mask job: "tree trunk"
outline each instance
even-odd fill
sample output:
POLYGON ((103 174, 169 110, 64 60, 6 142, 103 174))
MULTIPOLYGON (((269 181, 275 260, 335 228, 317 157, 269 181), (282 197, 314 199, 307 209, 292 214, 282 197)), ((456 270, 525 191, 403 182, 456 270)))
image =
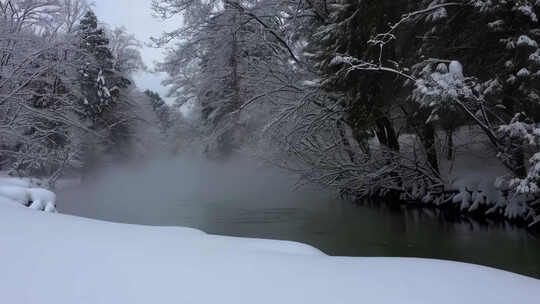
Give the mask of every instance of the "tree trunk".
MULTIPOLYGON (((238 38, 236 32, 232 31, 230 34, 230 44, 231 52, 228 64, 230 69, 230 81, 228 84, 230 92, 230 97, 227 114, 229 115, 230 122, 226 127, 227 129, 222 132, 218 130, 218 132, 221 132, 217 140, 217 146, 219 157, 225 159, 231 156, 238 147, 237 138, 237 132, 241 127, 239 124, 239 116, 238 109, 242 106, 241 93, 241 89, 239 67, 238 59, 239 55, 238 46, 238 38)), ((233 11, 232 24, 237 24, 236 16, 237 12, 233 11)), ((226 5, 231 6, 231 3, 226 5)))
POLYGON ((520 147, 516 147, 512 152, 511 156, 512 158, 513 167, 512 170, 515 176, 522 179, 526 177, 527 175, 527 170, 525 164, 525 156, 522 148, 520 147))
POLYGON ((375 123, 376 123, 376 132, 380 143, 394 151, 398 151, 400 150, 398 138, 391 121, 385 116, 377 119, 375 123))
POLYGON ((337 128, 338 128, 342 143, 351 163, 355 163, 356 159, 351 145, 347 137, 347 133, 344 124, 346 124, 342 121, 337 121, 337 128))
POLYGON ((240 93, 240 81, 238 69, 238 60, 237 62, 238 51, 237 38, 235 33, 232 33, 232 39, 230 65, 232 70, 231 74, 231 78, 232 100, 232 111, 238 110, 242 105, 240 93))
POLYGON ((447 138, 447 158, 448 160, 452 160, 454 156, 454 151, 453 132, 455 131, 451 130, 447 130, 446 132, 447 138))
POLYGON ((440 173, 439 169, 437 153, 436 145, 435 130, 433 124, 429 123, 423 127, 423 134, 422 139, 426 155, 427 160, 430 165, 434 171, 438 174, 440 173))

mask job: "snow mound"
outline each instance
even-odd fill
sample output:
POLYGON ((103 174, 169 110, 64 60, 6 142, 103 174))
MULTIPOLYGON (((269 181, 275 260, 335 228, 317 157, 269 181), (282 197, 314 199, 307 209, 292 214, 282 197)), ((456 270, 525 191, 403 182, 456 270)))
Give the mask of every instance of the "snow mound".
POLYGON ((29 192, 26 190, 29 188, 26 188, 18 186, 4 186, 0 185, 0 197, 8 198, 9 199, 17 202, 22 205, 28 205, 30 200, 29 192))
POLYGON ((17 207, 23 207, 20 202, 17 201, 7 197, 1 196, 0 197, 0 204, 12 206, 17 207))
POLYGON ((41 188, 34 188, 34 184, 31 180, 27 179, 4 177, 0 177, 0 204, 3 204, 25 206, 35 210, 39 210, 53 213, 56 212, 56 195, 51 191, 41 188))
POLYGON ((32 181, 28 179, 0 176, 0 185, 12 186, 25 187, 31 187, 32 185, 32 181))
POLYGON ((282 303, 339 304, 363 302, 373 304, 413 303, 417 304, 494 303, 537 303, 540 298, 540 281, 500 270, 468 264, 422 259, 330 257, 307 245, 290 242, 215 236, 190 228, 152 227, 110 223, 56 214, 51 214, 0 204, 0 292, 3 303, 35 304, 110 303, 174 303, 271 304, 282 303))

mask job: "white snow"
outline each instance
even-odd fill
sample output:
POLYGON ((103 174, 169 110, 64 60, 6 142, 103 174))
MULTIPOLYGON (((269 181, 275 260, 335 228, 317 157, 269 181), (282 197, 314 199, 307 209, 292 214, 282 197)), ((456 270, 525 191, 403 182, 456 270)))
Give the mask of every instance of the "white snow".
POLYGON ((453 60, 446 68, 444 63, 438 64, 435 72, 432 72, 432 68, 430 65, 426 66, 422 72, 423 76, 416 81, 415 85, 416 87, 413 93, 413 97, 417 102, 423 106, 428 106, 433 109, 435 109, 444 104, 453 104, 453 101, 461 96, 470 97, 473 91, 466 85, 463 73, 463 67, 460 62, 453 60), (446 73, 442 73, 438 71, 449 71, 446 73))
POLYGON ((448 66, 444 63, 439 63, 436 68, 436 72, 443 74, 449 73, 448 72, 448 66))
POLYGON ((56 208, 55 204, 56 200, 56 195, 52 192, 48 190, 40 188, 28 188, 27 191, 31 202, 30 209, 41 210, 48 212, 56 212, 56 208))
MULTIPOLYGON (((426 21, 431 22, 436 22, 447 18, 448 16, 448 11, 443 7, 436 10, 432 13, 430 14, 426 17, 426 21)), ((439 4, 435 2, 429 5, 431 7, 432 5, 439 4)))
POLYGON ((0 176, 0 185, 4 186, 5 185, 17 186, 22 187, 30 187, 32 184, 33 183, 29 180, 28 179, 16 178, 5 176, 0 176))
POLYGON ((10 198, 2 196, 0 196, 0 204, 2 205, 6 205, 18 207, 23 207, 23 205, 19 202, 10 198))
POLYGON ((540 281, 511 273, 475 265, 426 259, 329 257, 310 246, 292 242, 225 237, 206 234, 198 230, 186 228, 152 227, 110 223, 56 214, 37 212, 0 203, 0 291, 2 303, 34 304, 113 303, 176 303, 267 304, 288 303, 333 304, 346 303, 395 304, 516 303, 537 303, 540 298, 540 281))
POLYGON ((488 23, 488 27, 491 29, 496 31, 501 29, 504 25, 505 23, 504 21, 499 19, 500 20, 498 20, 488 23))
POLYGON ((462 64, 458 61, 453 60, 453 61, 450 62, 449 67, 449 73, 459 78, 463 78, 463 68, 462 64))
POLYGON ((8 202, 12 205, 15 203, 24 206, 28 206, 32 209, 37 210, 42 210, 48 212, 56 212, 56 195, 51 191, 41 188, 32 187, 36 183, 31 180, 27 179, 8 177, 0 177, 0 202, 8 202))
POLYGON ((0 197, 6 198, 17 202, 22 205, 27 205, 30 200, 29 194, 26 188, 18 186, 14 186, 8 185, 6 186, 0 185, 0 197))
MULTIPOLYGON (((518 2, 518 3, 515 4, 514 9, 514 10, 519 12, 524 15, 530 18, 532 22, 537 22, 538 20, 537 16, 534 12, 534 11, 533 7, 529 4, 522 4, 518 2)), ((537 4, 535 5, 538 5, 539 1, 536 1, 537 4)))
POLYGON ((526 77, 530 76, 530 73, 528 69, 526 68, 522 68, 519 72, 518 70, 517 76, 522 78, 526 78, 526 77))
POLYGON ((525 35, 521 35, 518 39, 517 42, 517 46, 526 46, 534 48, 537 48, 538 46, 537 42, 529 37, 525 35))
POLYGON ((539 49, 534 52, 535 53, 530 54, 530 55, 528 59, 532 62, 537 65, 540 65, 540 49, 539 49))
POLYGON ((510 84, 514 84, 517 80, 517 79, 514 75, 510 75, 508 79, 505 81, 510 84))
POLYGON ((350 56, 346 56, 336 55, 330 62, 330 66, 341 65, 339 64, 353 65, 355 61, 356 60, 352 57, 350 56))

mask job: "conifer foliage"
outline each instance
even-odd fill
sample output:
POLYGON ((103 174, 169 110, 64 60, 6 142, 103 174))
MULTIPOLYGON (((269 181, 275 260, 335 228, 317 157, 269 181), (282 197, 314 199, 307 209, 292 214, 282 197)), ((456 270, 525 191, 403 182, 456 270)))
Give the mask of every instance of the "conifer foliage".
POLYGON ((119 96, 121 88, 125 88, 132 83, 127 79, 119 75, 119 71, 115 70, 114 65, 114 58, 109 45, 109 40, 106 36, 105 31, 99 27, 97 18, 93 12, 89 10, 80 23, 80 46, 87 56, 87 60, 81 70, 81 80, 82 90, 85 96, 83 102, 86 116, 93 120, 98 119, 102 113, 113 107, 119 96))

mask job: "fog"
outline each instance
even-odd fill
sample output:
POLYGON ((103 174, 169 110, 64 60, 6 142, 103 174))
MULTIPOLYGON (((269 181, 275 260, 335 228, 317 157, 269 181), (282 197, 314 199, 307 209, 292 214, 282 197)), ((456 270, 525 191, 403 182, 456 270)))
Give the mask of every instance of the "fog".
POLYGON ((223 164, 197 159, 177 158, 179 159, 158 160, 145 163, 128 163, 121 167, 107 168, 82 181, 78 187, 69 187, 58 193, 58 208, 60 212, 99 219, 136 224, 184 226, 214 230, 215 226, 226 221, 240 223, 251 222, 273 222, 290 221, 290 217, 301 218, 308 208, 333 208, 331 202, 335 200, 331 194, 313 187, 297 187, 297 177, 282 170, 269 167, 253 161, 237 160, 223 164))

